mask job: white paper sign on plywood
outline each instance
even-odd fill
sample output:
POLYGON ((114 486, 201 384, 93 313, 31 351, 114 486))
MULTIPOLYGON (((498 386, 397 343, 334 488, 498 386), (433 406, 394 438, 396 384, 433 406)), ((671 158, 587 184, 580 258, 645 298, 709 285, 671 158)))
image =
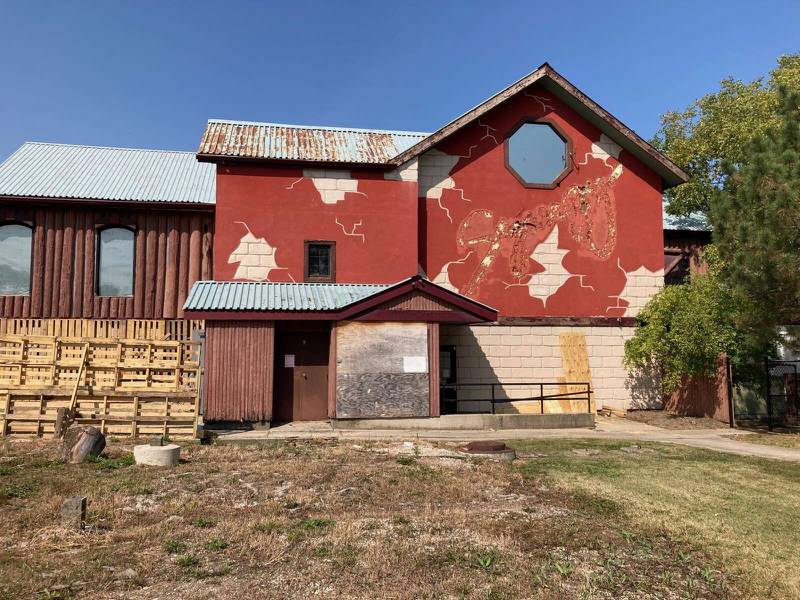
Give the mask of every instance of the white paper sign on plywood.
POLYGON ((403 356, 403 371, 406 373, 423 373, 427 372, 427 363, 426 356, 403 356))

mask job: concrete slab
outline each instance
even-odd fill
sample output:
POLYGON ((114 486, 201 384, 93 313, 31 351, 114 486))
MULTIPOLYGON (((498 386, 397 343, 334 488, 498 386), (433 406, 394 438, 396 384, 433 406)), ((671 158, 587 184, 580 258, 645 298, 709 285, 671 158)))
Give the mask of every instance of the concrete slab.
POLYGON ((567 438, 614 439, 677 444, 746 456, 800 462, 800 449, 785 448, 748 443, 725 437, 734 431, 738 434, 747 433, 741 430, 717 429, 667 430, 645 424, 614 417, 597 417, 595 428, 474 430, 462 429, 436 430, 404 429, 388 430, 351 430, 335 429, 329 424, 314 424, 311 428, 295 422, 291 427, 279 427, 264 431, 235 432, 217 437, 216 443, 256 443, 282 439, 320 439, 394 441, 443 441, 463 443, 480 440, 561 439, 567 438))

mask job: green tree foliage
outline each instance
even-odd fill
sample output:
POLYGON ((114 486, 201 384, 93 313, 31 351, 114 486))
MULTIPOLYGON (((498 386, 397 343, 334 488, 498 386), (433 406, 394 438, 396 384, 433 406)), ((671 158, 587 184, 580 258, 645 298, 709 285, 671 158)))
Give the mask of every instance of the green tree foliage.
POLYGON ((712 195, 724 185, 727 175, 724 164, 739 166, 743 160, 743 150, 752 138, 778 125, 780 120, 778 90, 781 86, 796 90, 800 89, 800 54, 779 57, 778 65, 766 79, 762 77, 749 83, 729 78, 721 82, 719 91, 702 97, 682 111, 671 111, 662 116, 660 128, 653 141, 655 147, 677 164, 685 168, 691 178, 690 182, 667 191, 668 210, 671 214, 687 216, 692 213, 709 211, 712 195))
POLYGON ((714 375, 719 354, 726 351, 735 362, 742 354, 742 339, 736 324, 736 301, 719 277, 725 269, 714 246, 708 246, 704 253, 708 266, 708 274, 693 274, 688 283, 668 286, 651 299, 637 317, 638 325, 635 335, 625 343, 625 366, 632 370, 646 373, 659 372, 665 393, 672 393, 686 375, 714 375))
POLYGON ((739 163, 726 162, 723 166, 725 186, 715 194, 711 204, 710 218, 719 251, 728 265, 719 275, 739 308, 736 324, 746 337, 751 353, 763 355, 776 340, 778 327, 797 320, 800 300, 800 94, 798 86, 789 91, 782 86, 778 94, 779 127, 767 129, 745 145, 739 163))

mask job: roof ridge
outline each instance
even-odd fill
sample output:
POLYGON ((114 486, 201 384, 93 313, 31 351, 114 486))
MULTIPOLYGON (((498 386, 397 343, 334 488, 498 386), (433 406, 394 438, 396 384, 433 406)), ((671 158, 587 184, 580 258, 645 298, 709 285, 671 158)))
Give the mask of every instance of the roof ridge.
POLYGON ((194 151, 147 148, 135 148, 108 146, 85 144, 78 144, 51 142, 34 141, 25 141, 18 149, 28 145, 49 146, 98 149, 103 150, 129 151, 136 152, 148 152, 169 153, 195 155, 194 151))
POLYGON ((402 130, 375 129, 367 128, 345 127, 321 125, 312 125, 292 124, 258 121, 234 120, 228 119, 210 118, 207 123, 219 123, 237 125, 248 125, 278 127, 282 127, 296 129, 318 129, 332 131, 367 133, 385 133, 399 135, 422 136, 429 136, 431 132, 426 132, 402 130))

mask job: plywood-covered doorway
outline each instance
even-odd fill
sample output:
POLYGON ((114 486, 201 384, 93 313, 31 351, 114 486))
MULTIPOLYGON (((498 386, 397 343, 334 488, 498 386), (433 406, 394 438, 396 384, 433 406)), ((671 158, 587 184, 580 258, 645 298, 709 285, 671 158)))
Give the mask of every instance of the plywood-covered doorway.
POLYGON ((330 337, 330 327, 327 322, 303 323, 286 322, 277 325, 276 330, 274 413, 274 421, 281 422, 326 420, 328 416, 328 364, 330 337))

